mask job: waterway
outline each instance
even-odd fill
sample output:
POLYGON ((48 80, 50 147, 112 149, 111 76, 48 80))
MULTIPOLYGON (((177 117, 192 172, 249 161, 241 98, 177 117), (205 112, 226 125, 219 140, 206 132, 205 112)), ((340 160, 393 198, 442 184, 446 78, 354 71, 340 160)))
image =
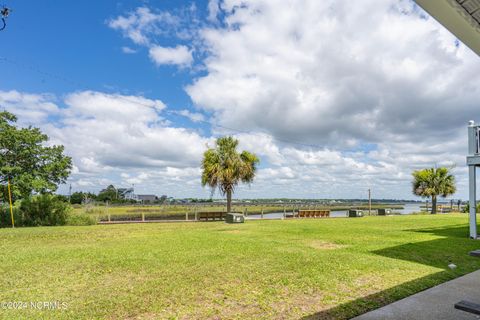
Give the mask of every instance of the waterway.
MULTIPOLYGON (((421 211, 421 203, 405 203, 402 209, 393 209, 392 212, 399 213, 403 215, 406 215, 421 211)), ((263 219, 281 219, 285 216, 283 212, 276 212, 274 213, 267 213, 263 215, 263 219)), ((338 211, 331 211, 330 216, 332 218, 336 218, 347 217, 349 211, 345 210, 338 211)), ((246 217, 246 219, 251 220, 262 219, 261 215, 251 215, 246 217)), ((291 212, 287 212, 287 215, 292 213, 291 212)), ((385 207, 388 208, 388 206, 385 207)))

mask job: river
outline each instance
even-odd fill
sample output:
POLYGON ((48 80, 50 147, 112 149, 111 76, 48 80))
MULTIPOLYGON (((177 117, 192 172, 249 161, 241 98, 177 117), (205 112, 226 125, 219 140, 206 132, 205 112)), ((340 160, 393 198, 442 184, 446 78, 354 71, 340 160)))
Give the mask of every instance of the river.
MULTIPOLYGON (((391 211, 396 212, 402 214, 410 214, 416 212, 420 212, 421 208, 420 207, 422 203, 405 203, 403 209, 394 209, 391 211)), ((264 219, 282 219, 285 213, 281 212, 277 212, 275 213, 268 213, 264 214, 264 219)), ((330 217, 335 218, 347 217, 349 211, 345 210, 339 211, 331 211, 330 217)), ((251 215, 246 217, 247 220, 254 220, 261 219, 261 215, 251 215)), ((292 213, 287 212, 287 215, 292 213)), ((384 207, 388 208, 388 205, 384 207)))

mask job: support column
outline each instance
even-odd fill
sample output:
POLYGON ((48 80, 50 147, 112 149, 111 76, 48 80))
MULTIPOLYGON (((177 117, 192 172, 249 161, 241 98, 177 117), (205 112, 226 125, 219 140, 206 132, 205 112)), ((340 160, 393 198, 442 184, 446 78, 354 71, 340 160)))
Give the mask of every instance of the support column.
MULTIPOLYGON (((476 162, 470 163, 469 162, 467 157, 467 162, 469 169, 469 214, 470 238, 477 239, 476 211, 476 162)), ((470 120, 468 128, 468 156, 479 156, 478 153, 479 152, 478 148, 479 138, 477 135, 477 127, 474 122, 470 120)))
POLYGON ((477 233, 476 210, 476 167, 470 164, 469 169, 469 212, 470 238, 475 239, 477 238, 477 233))

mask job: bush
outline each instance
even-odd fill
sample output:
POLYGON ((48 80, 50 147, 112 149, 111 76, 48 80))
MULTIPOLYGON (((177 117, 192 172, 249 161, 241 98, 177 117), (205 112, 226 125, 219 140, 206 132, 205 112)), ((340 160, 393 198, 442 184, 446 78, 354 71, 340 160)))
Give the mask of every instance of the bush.
POLYGON ((96 219, 93 217, 87 214, 83 213, 76 213, 72 212, 68 213, 66 223, 68 225, 74 226, 78 226, 93 225, 97 223, 96 219))
MULTIPOLYGON (((463 213, 469 213, 470 208, 470 204, 468 202, 465 207, 464 205, 462 212, 463 210, 463 213)), ((477 213, 479 213, 480 211, 480 203, 477 203, 477 213)))
POLYGON ((65 225, 67 220, 67 216, 70 210, 69 205, 55 195, 44 194, 30 197, 22 200, 19 208, 23 218, 22 225, 25 226, 52 226, 65 225))
MULTIPOLYGON (((9 204, 3 204, 1 205, 0 206, 0 227, 11 227, 12 225, 10 210, 9 204)), ((13 208, 13 214, 14 218, 15 226, 21 226, 22 224, 22 216, 17 206, 16 206, 14 207, 13 208)))

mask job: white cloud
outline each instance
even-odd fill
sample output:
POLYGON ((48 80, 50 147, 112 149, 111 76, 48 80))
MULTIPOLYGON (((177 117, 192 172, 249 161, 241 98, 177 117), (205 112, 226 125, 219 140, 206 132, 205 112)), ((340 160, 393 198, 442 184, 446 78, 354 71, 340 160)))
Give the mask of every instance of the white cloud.
MULTIPOLYGON (((5 109, 16 114, 22 111, 21 123, 37 125, 49 135, 53 143, 65 145, 67 155, 72 156, 75 169, 69 182, 77 189, 99 190, 105 186, 105 182, 123 185, 142 184, 146 193, 149 188, 159 193, 169 193, 163 186, 180 181, 189 181, 193 178, 184 176, 191 171, 191 166, 198 167, 208 139, 189 129, 165 126, 161 115, 166 107, 162 101, 149 99, 139 96, 130 96, 90 91, 75 92, 65 96, 63 108, 58 107, 53 96, 31 94, 16 92, 0 92, 0 101, 6 101, 5 109), (47 121, 48 116, 56 116, 55 121, 47 121)), ((201 190, 198 183, 197 191, 201 190)), ((199 181, 199 175, 194 177, 199 181)))
POLYGON ((133 54, 137 52, 136 50, 131 48, 127 46, 123 46, 122 48, 122 52, 128 54, 133 54))
POLYGON ((253 134, 236 134, 235 136, 239 141, 239 149, 243 150, 247 150, 256 154, 260 156, 263 160, 268 162, 273 165, 280 165, 285 164, 286 160, 274 140, 272 136, 267 134, 261 133, 255 133, 253 134))
POLYGON ((429 140, 447 137, 464 125, 465 121, 475 116, 475 106, 480 88, 474 83, 480 83, 480 65, 476 56, 462 45, 457 48, 454 37, 432 19, 422 19, 418 8, 411 1, 366 1, 356 4, 346 1, 318 1, 231 0, 222 2, 225 27, 207 27, 200 32, 208 53, 205 63, 208 74, 196 79, 186 90, 197 105, 212 113, 221 125, 248 130, 266 130, 277 138, 319 144, 336 148, 349 148, 367 142, 429 140), (471 83, 468 89, 462 83, 471 83))
MULTIPOLYGON (((412 1, 396 0, 355 2, 343 0, 227 0, 221 1, 209 0, 206 22, 197 22, 193 7, 181 14, 163 12, 143 7, 108 22, 136 45, 148 47, 151 59, 158 65, 169 64, 185 67, 194 65, 193 51, 196 59, 203 59, 203 67, 186 89, 197 109, 207 111, 215 125, 211 128, 214 135, 232 134, 226 127, 236 128, 245 133, 232 132, 240 141, 240 148, 257 153, 262 159, 257 178, 252 187, 240 186, 236 196, 279 197, 328 197, 365 198, 367 189, 373 189, 374 197, 395 198, 412 198, 410 184, 412 170, 435 165, 454 165, 459 187, 457 196, 466 197, 465 144, 466 122, 477 117, 480 88, 480 59, 463 45, 456 46, 456 39, 433 19, 427 17, 412 1), (167 47, 162 41, 165 36, 178 38, 180 44, 167 47)), ((199 162, 206 143, 213 140, 188 129, 173 127, 162 117, 166 107, 161 101, 132 96, 113 95, 87 91, 66 95, 65 108, 58 108, 54 97, 21 93, 0 93, 0 100, 8 109, 21 111, 33 122, 39 122, 55 140, 66 145, 76 161, 78 184, 95 186, 108 180, 139 184, 145 191, 190 196, 209 195, 199 184, 199 162), (60 124, 46 124, 51 113, 61 118, 60 124)), ((204 121, 204 116, 191 110, 177 112, 195 121, 204 121)))
POLYGON ((65 102, 70 108, 64 111, 70 116, 74 118, 83 117, 95 117, 96 119, 109 120, 128 121, 155 122, 160 120, 159 113, 166 108, 165 104, 159 100, 152 100, 137 96, 129 96, 117 94, 107 94, 99 92, 87 91, 84 91, 66 95, 65 102))
MULTIPOLYGON (((193 2, 189 7, 185 7, 175 14, 165 11, 154 10, 146 7, 140 7, 133 11, 107 21, 108 26, 113 29, 121 32, 127 38, 131 40, 134 44, 149 48, 149 58, 157 65, 176 65, 182 68, 190 67, 193 61, 192 50, 185 45, 178 45, 174 47, 162 46, 157 40, 162 37, 173 37, 184 40, 192 40, 193 36, 197 32, 196 13, 196 7, 193 2), (184 20, 188 18, 188 23, 184 20)), ((137 52, 132 48, 123 46, 122 51, 129 54, 137 52)))
POLYGON ((166 64, 183 66, 184 67, 189 66, 193 62, 193 58, 192 53, 187 46, 179 45, 175 47, 168 47, 154 46, 150 48, 149 53, 150 58, 158 65, 162 65, 166 64))
POLYGON ((298 180, 306 179, 310 187, 323 181, 330 182, 322 188, 346 196, 354 191, 374 186, 386 197, 410 197, 411 171, 422 167, 455 164, 459 182, 459 196, 466 196, 464 164, 466 122, 476 117, 480 85, 480 59, 434 20, 427 15, 411 1, 393 0, 380 2, 371 0, 355 3, 348 1, 327 1, 225 0, 220 2, 223 26, 209 25, 199 32, 208 56, 205 60, 206 74, 196 78, 186 90, 197 106, 213 114, 212 119, 222 126, 263 133, 251 138, 246 134, 237 135, 272 164, 275 172, 286 166, 297 172, 298 180), (307 148, 295 144, 288 148, 282 141, 297 141, 303 144, 315 144, 317 148, 307 148))
POLYGON ((194 122, 202 122, 206 121, 205 117, 204 115, 200 113, 192 112, 186 109, 184 109, 177 112, 176 113, 185 117, 189 119, 194 122))
MULTIPOLYGON (((212 138, 203 137, 188 129, 166 126, 161 118, 167 107, 160 101, 138 96, 129 96, 89 91, 66 94, 62 108, 58 107, 53 96, 13 92, 0 92, 0 101, 17 101, 7 106, 8 111, 24 110, 24 114, 46 107, 45 115, 30 119, 51 137, 52 142, 65 145, 67 153, 73 157, 75 168, 71 180, 74 190, 98 190, 112 183, 118 186, 129 186, 134 183, 137 192, 174 195, 180 197, 195 196, 208 197, 211 191, 200 187, 200 161, 207 144, 213 145, 212 138), (51 111, 57 117, 57 122, 45 121, 51 111)), ((257 178, 251 186, 239 186, 236 195, 242 197, 339 197, 356 198, 365 197, 367 188, 373 189, 375 197, 394 198, 411 198, 410 191, 411 171, 421 167, 456 164, 455 172, 459 180, 460 193, 464 196, 466 192, 466 173, 463 167, 464 158, 462 154, 465 137, 461 132, 449 141, 442 141, 428 146, 411 142, 393 142, 389 144, 381 144, 371 150, 345 151, 328 148, 310 148, 276 141, 274 136, 265 133, 234 134, 240 141, 239 150, 250 150, 260 156, 261 162, 257 178)), ((183 114, 191 116, 192 112, 184 110, 183 114)), ((215 132, 222 135, 226 132, 215 132)))
POLYGON ((150 45, 150 35, 158 35, 163 33, 161 26, 174 26, 178 24, 178 18, 167 12, 152 12, 148 7, 139 7, 134 11, 129 13, 125 16, 120 16, 114 19, 107 20, 107 23, 110 28, 121 31, 123 35, 131 40, 136 44, 141 45, 150 45))
POLYGON ((174 164, 181 167, 198 162, 206 141, 197 134, 186 129, 182 128, 165 127, 161 122, 162 118, 159 113, 166 107, 161 101, 148 99, 140 97, 86 91, 68 95, 65 100, 67 107, 64 112, 63 127, 55 132, 65 144, 71 145, 73 140, 77 143, 73 151, 77 153, 77 160, 93 158, 95 162, 89 160, 85 170, 96 167, 92 163, 99 163, 98 168, 105 168, 130 167, 134 168, 149 167, 160 167, 174 164))
POLYGON ((10 110, 16 114, 21 123, 30 124, 38 124, 46 122, 49 116, 54 116, 60 112, 60 111, 53 101, 53 96, 46 94, 35 94, 23 93, 13 90, 9 91, 0 91, 0 109, 10 110))
POLYGON ((212 22, 216 22, 217 21, 217 17, 220 11, 220 7, 219 0, 209 0, 208 3, 207 9, 208 11, 208 15, 207 19, 212 22))

